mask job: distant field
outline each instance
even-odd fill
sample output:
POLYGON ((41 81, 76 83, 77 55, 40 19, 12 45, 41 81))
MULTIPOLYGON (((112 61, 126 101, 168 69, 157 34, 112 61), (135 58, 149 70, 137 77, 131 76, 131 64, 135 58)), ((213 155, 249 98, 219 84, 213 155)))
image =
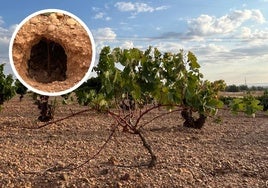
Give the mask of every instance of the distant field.
MULTIPOLYGON (((246 95, 248 93, 245 91, 243 92, 221 92, 220 91, 219 96, 230 97, 242 97, 246 95)), ((262 96, 264 93, 264 91, 252 91, 250 92, 253 96, 257 97, 258 96, 262 96)))

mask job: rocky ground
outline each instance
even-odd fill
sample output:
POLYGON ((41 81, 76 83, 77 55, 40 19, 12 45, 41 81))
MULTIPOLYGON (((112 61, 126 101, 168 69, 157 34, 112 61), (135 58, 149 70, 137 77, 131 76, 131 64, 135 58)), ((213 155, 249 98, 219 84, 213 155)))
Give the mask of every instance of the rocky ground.
MULTIPOLYGON (((24 127, 35 127, 43 124, 36 121, 39 113, 31 98, 27 96, 19 103, 19 96, 4 104, 4 108, 0 113, 0 187, 139 187, 268 187, 268 114, 260 113, 254 118, 248 117, 241 114, 237 116, 232 115, 227 111, 220 111, 222 122, 216 123, 210 118, 202 130, 194 130, 182 127, 182 120, 179 113, 170 115, 157 119, 144 128, 143 133, 147 139, 156 155, 158 160, 156 166, 151 169, 146 166, 150 157, 137 136, 117 131, 100 154, 78 169, 70 169, 90 159, 99 149, 110 135, 113 122, 111 118, 104 114, 100 114, 90 111, 36 130, 27 129, 24 127)), ((55 120, 87 108, 72 104, 65 106, 60 104, 60 98, 58 98, 59 104, 56 111, 55 120)), ((163 113, 164 109, 155 111, 152 115, 163 113)))

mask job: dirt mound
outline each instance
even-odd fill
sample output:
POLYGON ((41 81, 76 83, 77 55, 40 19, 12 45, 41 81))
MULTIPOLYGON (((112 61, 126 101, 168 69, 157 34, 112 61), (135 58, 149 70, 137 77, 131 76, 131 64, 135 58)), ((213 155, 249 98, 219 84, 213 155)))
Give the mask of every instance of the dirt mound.
POLYGON ((79 82, 84 77, 88 70, 91 63, 92 55, 92 43, 86 30, 80 23, 70 16, 60 13, 48 13, 37 15, 28 20, 18 31, 14 40, 12 51, 14 65, 21 78, 29 85, 36 89, 47 92, 57 92, 69 89, 79 82))

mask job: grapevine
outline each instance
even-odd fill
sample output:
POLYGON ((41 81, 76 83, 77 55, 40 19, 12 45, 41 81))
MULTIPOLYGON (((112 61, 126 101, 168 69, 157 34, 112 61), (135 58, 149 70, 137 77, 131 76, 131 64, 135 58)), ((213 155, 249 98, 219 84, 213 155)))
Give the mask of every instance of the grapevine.
POLYGON ((236 114, 241 111, 247 114, 248 115, 253 115, 251 116, 255 117, 255 113, 258 111, 263 110, 263 106, 259 103, 261 103, 261 101, 256 99, 249 93, 247 95, 242 98, 243 99, 237 98, 233 99, 233 100, 230 105, 232 112, 236 114))
POLYGON ((16 89, 16 93, 20 95, 20 100, 21 102, 23 98, 27 91, 27 87, 26 87, 17 79, 16 79, 14 84, 15 84, 16 89))
POLYGON ((261 103, 262 106, 263 104, 263 111, 268 111, 268 89, 266 90, 265 90, 263 95, 260 97, 259 98, 259 99, 261 103))
POLYGON ((16 89, 14 85, 13 84, 13 78, 11 74, 7 75, 5 75, 3 71, 4 71, 4 65, 6 64, 0 64, 0 109, 1 111, 1 107, 4 103, 4 102, 9 100, 14 96, 16 92, 15 91, 16 89))
POLYGON ((138 136, 149 153, 151 157, 148 167, 153 167, 156 163, 156 157, 151 146, 145 137, 143 131, 143 127, 157 118, 162 117, 170 113, 176 113, 181 112, 183 118, 185 119, 184 126, 194 128, 202 128, 208 116, 216 114, 216 109, 224 105, 217 97, 217 93, 224 88, 225 84, 223 80, 212 82, 202 80, 203 76, 199 71, 200 66, 195 55, 191 52, 186 53, 182 50, 177 53, 166 53, 162 54, 158 49, 150 47, 146 50, 142 51, 136 48, 130 49, 125 49, 105 47, 101 50, 98 66, 93 69, 97 74, 97 78, 92 78, 76 91, 79 104, 88 105, 95 110, 105 112, 114 119, 118 126, 122 127, 122 131, 131 133, 138 136), (147 121, 143 120, 146 114, 150 113, 161 108, 165 108, 169 110, 165 113, 158 115, 147 121), (193 113, 199 113, 199 119, 194 119, 193 113), (124 67, 120 69, 117 67, 124 67))

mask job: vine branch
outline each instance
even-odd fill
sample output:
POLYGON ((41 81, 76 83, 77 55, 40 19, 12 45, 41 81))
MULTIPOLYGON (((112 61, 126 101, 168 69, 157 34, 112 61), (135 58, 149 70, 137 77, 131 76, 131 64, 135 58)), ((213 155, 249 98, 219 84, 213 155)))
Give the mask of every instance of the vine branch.
POLYGON ((55 120, 45 123, 44 124, 37 127, 23 127, 21 128, 30 129, 40 129, 49 125, 57 123, 66 119, 68 119, 77 115, 90 111, 90 109, 84 109, 86 110, 82 110, 78 112, 74 113, 72 113, 72 114, 62 118, 55 120))
POLYGON ((139 128, 140 129, 146 125, 150 123, 156 119, 157 119, 163 116, 176 112, 181 111, 181 109, 175 109, 177 110, 173 110, 159 115, 154 117, 148 121, 142 124, 139 128))

